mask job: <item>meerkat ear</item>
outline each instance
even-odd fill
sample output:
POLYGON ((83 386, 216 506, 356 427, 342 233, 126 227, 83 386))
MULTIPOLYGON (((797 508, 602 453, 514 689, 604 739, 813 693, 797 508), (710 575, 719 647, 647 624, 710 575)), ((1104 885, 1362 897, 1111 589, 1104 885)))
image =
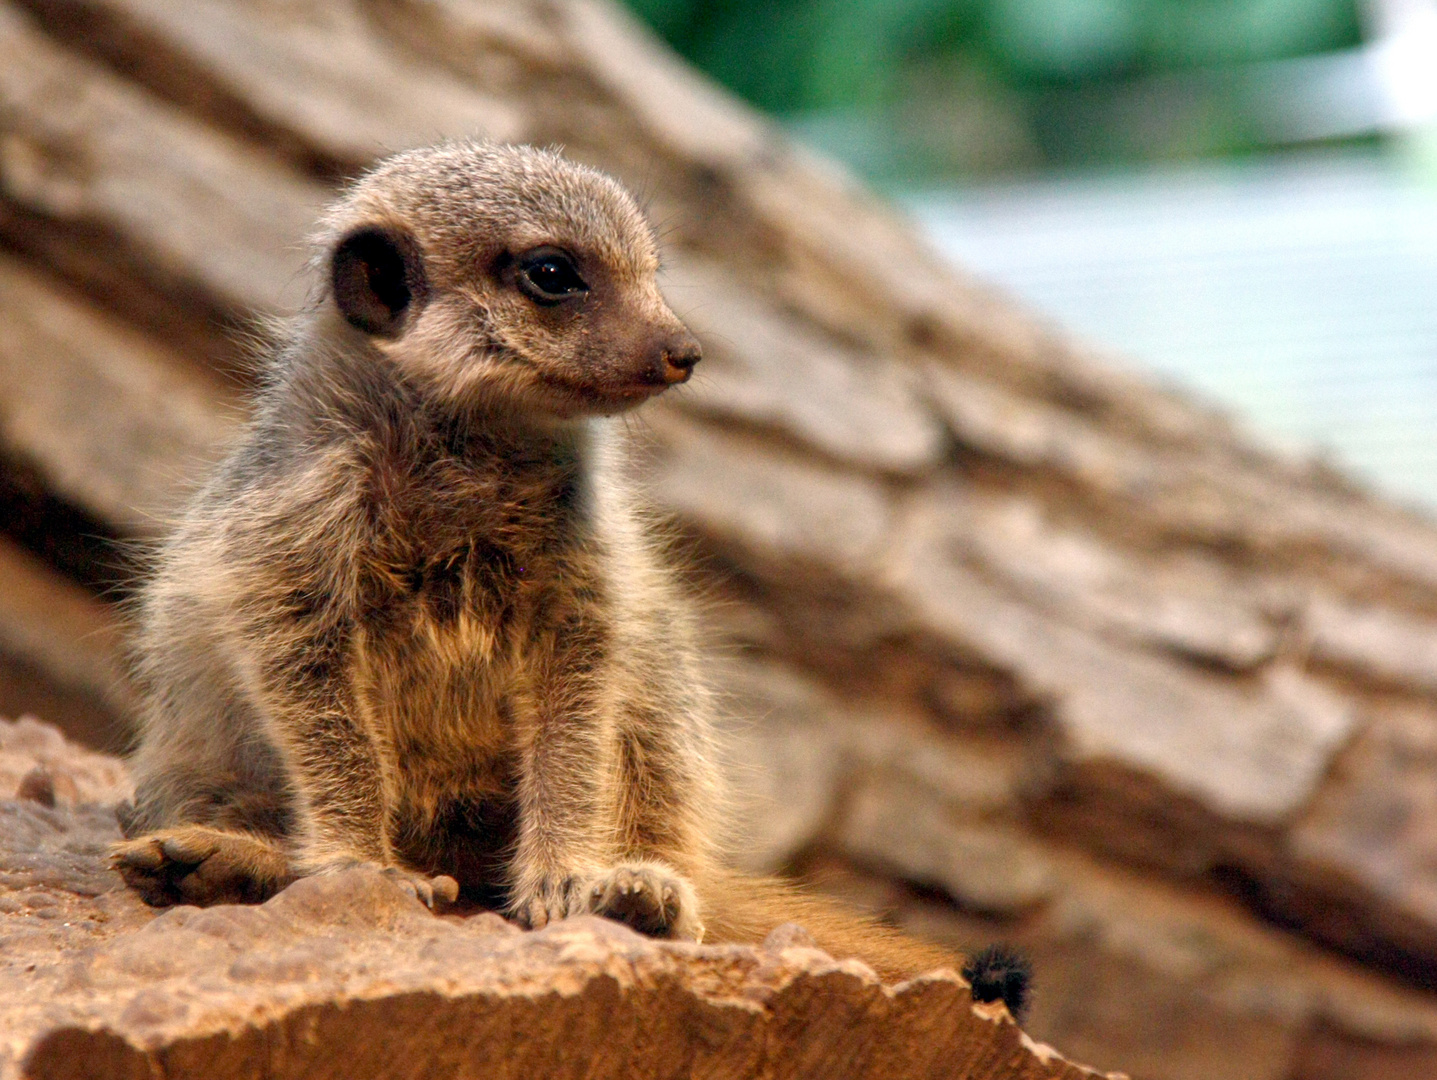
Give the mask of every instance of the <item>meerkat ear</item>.
POLYGON ((427 298, 429 287, 422 254, 415 238, 403 229, 380 226, 362 226, 345 235, 336 246, 331 262, 331 281, 334 298, 341 312, 352 325, 370 334, 390 338, 399 337, 409 319, 422 308, 427 298))

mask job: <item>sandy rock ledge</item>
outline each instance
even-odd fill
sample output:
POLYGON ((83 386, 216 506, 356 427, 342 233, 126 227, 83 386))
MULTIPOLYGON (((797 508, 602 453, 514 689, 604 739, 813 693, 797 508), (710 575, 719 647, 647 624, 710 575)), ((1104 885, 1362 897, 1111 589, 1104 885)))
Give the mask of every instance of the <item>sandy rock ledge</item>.
POLYGON ((858 961, 837 961, 812 946, 801 928, 781 926, 760 948, 657 943, 606 920, 579 917, 535 933, 524 933, 493 914, 436 917, 382 876, 358 870, 299 882, 263 906, 147 909, 105 865, 105 846, 119 835, 110 803, 83 800, 83 793, 123 793, 125 781, 114 760, 68 751, 33 722, 0 723, 0 1063, 0 1080, 16 1078, 377 1078, 723 1077, 746 1078, 1072 1078, 1094 1075, 1023 1036, 1001 1007, 972 1006, 962 979, 944 970, 889 988, 858 961), (42 765, 50 783, 25 782, 42 765))

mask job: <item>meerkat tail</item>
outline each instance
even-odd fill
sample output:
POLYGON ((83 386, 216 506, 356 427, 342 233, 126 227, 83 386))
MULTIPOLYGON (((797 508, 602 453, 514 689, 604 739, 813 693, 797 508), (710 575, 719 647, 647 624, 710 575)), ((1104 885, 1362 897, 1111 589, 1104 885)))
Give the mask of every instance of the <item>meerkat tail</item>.
POLYGON ((960 971, 967 958, 938 945, 920 941, 884 924, 836 899, 808 894, 783 880, 747 875, 731 870, 717 870, 707 877, 706 942, 750 944, 759 942, 780 923, 796 923, 806 930, 819 948, 838 958, 856 957, 869 965, 886 981, 896 981, 941 968, 960 971))
POLYGON ((885 982, 895 982, 940 969, 957 970, 970 985, 975 1002, 1002 1000, 1015 1020, 1023 1019, 1031 996, 1031 965, 1019 951, 1007 946, 991 946, 969 958, 933 943, 921 941, 882 923, 836 899, 809 894, 782 880, 748 875, 720 868, 707 874, 706 942, 748 944, 761 942, 771 930, 784 923, 796 923, 806 930, 819 948, 837 958, 857 958, 871 966, 885 982))
POLYGON ((1031 995, 1032 967, 1027 957, 1020 952, 1006 945, 992 945, 981 950, 967 961, 960 974, 969 982, 974 1000, 980 1002, 1002 1000, 1015 1020, 1023 1021, 1031 995))

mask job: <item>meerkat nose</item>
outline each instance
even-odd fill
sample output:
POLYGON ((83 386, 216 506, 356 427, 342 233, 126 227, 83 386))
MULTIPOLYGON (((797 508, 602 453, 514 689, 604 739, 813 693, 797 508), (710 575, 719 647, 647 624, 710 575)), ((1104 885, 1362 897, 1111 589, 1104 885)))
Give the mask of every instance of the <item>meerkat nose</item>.
POLYGON ((694 367, 702 359, 702 351, 698 341, 686 330, 664 344, 662 348, 662 373, 664 381, 671 385, 686 381, 690 376, 694 367))

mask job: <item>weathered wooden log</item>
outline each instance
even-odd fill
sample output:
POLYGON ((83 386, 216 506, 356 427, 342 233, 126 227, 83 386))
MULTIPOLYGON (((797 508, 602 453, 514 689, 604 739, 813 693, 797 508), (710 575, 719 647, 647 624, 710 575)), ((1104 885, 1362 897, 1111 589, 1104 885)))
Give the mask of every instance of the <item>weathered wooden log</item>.
MULTIPOLYGON (((101 540, 144 540, 162 534, 165 512, 233 433, 245 368, 240 332, 304 302, 305 231, 335 182, 386 150, 472 134, 550 142, 620 175, 648 200, 670 248, 665 289, 707 349, 696 383, 652 407, 653 492, 682 528, 732 645, 737 740, 755 800, 753 862, 771 867, 827 860, 943 891, 947 915, 885 885, 885 904, 933 926, 977 913, 1020 926, 1058 963, 1106 971, 1117 946, 1082 941, 1062 912, 1085 910, 1110 937, 1153 926, 1093 898, 1124 880, 1151 906, 1226 941, 1257 997, 1285 994, 1274 921, 1379 969, 1396 984, 1437 989, 1437 528, 1317 466, 1261 451, 1214 413, 1119 372, 1008 301, 946 267, 893 214, 676 62, 611 5, 593 0, 302 0, 277 6, 229 0, 12 0, 0 10, 0 377, 0 474, 47 501, 46 530, 5 529, 49 562, 47 582, 106 580, 84 564, 101 540), (769 784, 778 762, 803 783, 769 784)), ((1169 974, 1267 1049, 1176 1049, 1171 1075, 1301 1075, 1298 1063, 1401 1040, 1437 1056, 1437 1024, 1427 995, 1387 987, 1395 1028, 1363 1027, 1359 1009, 1248 1007, 1195 968, 1169 974)), ((75 660, 36 646, 63 632, 28 608, 0 609, 0 646, 34 687, 80 687, 100 701, 112 676, 77 681, 75 660)), ((1093 1061, 1125 1064, 1087 1039, 1059 997, 1046 1018, 1093 1061)), ((1144 947, 1121 962, 1161 971, 1161 949, 1144 947)), ((1364 978, 1344 966, 1344 992, 1361 998, 1364 978)))
POLYGON ((32 713, 63 716, 70 731, 94 745, 121 748, 126 733, 116 722, 130 706, 121 657, 121 626, 113 611, 85 590, 9 540, 0 539, 0 662, 0 711, 15 715, 32 713))

